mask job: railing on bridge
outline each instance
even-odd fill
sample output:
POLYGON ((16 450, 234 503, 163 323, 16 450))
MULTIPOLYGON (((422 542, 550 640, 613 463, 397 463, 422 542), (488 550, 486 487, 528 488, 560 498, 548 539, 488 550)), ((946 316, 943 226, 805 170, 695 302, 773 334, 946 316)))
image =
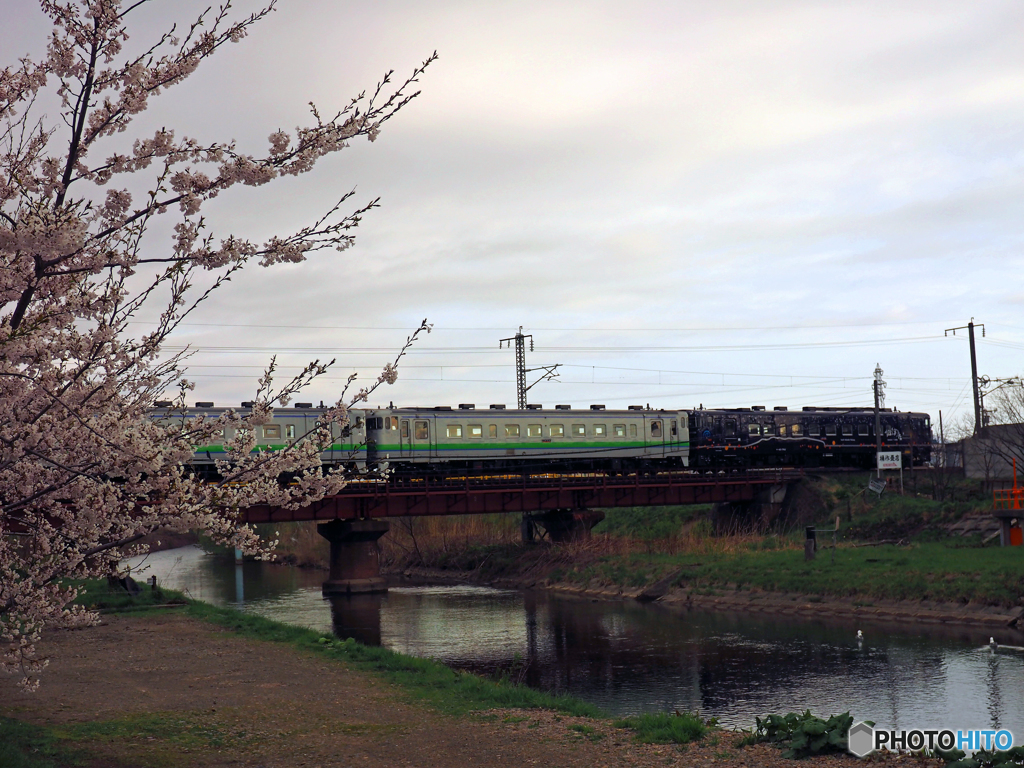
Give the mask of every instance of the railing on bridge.
POLYGON ((336 495, 299 510, 288 510, 263 506, 244 510, 243 519, 253 523, 292 520, 318 520, 509 512, 535 512, 558 509, 579 509, 626 506, 651 506, 752 500, 763 488, 800 479, 802 473, 790 469, 719 475, 702 475, 684 472, 618 476, 603 474, 450 476, 392 477, 385 480, 355 479, 336 495))

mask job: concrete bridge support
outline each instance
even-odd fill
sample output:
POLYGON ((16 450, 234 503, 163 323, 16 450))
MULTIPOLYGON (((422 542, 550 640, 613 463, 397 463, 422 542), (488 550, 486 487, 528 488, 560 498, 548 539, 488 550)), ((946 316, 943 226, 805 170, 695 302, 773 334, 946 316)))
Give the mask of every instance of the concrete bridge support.
POLYGON ((551 542, 564 543, 589 538, 592 528, 605 517, 604 512, 597 510, 583 510, 560 509, 524 515, 522 529, 524 541, 532 541, 536 526, 542 527, 551 542))
POLYGON ((387 591, 386 578, 380 575, 377 540, 389 530, 389 522, 382 520, 334 520, 316 525, 318 533, 330 542, 330 577, 323 585, 323 595, 328 596, 387 591))
POLYGON ((782 483, 769 486, 760 491, 754 500, 743 502, 722 502, 714 504, 712 516, 715 533, 719 535, 766 531, 784 511, 787 494, 791 484, 782 483))
POLYGON ((386 595, 380 591, 374 593, 334 595, 329 597, 334 635, 345 640, 350 637, 365 645, 376 646, 381 645, 381 607, 386 595))

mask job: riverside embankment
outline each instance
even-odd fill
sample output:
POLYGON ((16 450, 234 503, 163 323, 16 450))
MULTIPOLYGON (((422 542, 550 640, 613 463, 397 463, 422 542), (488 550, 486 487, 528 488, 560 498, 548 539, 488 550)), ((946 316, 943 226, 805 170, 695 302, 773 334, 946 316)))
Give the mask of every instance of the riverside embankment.
MULTIPOLYGON (((96 767, 229 766, 473 766, 539 765, 594 766, 714 765, 723 768, 792 766, 779 749, 762 744, 740 746, 740 734, 703 728, 692 731, 690 743, 643 743, 647 733, 638 722, 608 719, 581 702, 550 697, 506 681, 495 682, 451 670, 439 664, 349 642, 339 642, 312 631, 193 602, 183 608, 146 614, 106 615, 99 626, 44 635, 41 648, 54 659, 37 693, 19 692, 8 678, 0 705, 0 763, 31 768, 73 765, 96 767)), ((836 754, 811 758, 802 764, 820 768, 860 764, 852 755, 836 754)), ((902 765, 906 761, 890 754, 874 760, 877 765, 902 765)), ((921 766, 943 763, 919 760, 921 766)))
POLYGON ((991 499, 978 484, 930 473, 915 483, 922 493, 865 494, 866 475, 808 477, 774 530, 715 535, 710 507, 692 507, 608 510, 590 539, 565 545, 522 545, 515 517, 397 520, 383 542, 384 560, 395 574, 516 588, 539 588, 599 598, 632 598, 712 609, 760 611, 796 615, 1024 628, 1024 549, 996 547, 992 537, 991 499), (818 557, 808 563, 804 558, 803 526, 832 529, 839 523, 835 552, 829 535, 820 536, 818 557))
MULTIPOLYGON (((604 599, 656 600, 667 605, 863 621, 940 623, 1024 630, 1024 550, 998 547, 986 534, 991 519, 986 495, 969 485, 948 486, 943 501, 909 495, 867 501, 857 489, 857 479, 841 478, 845 482, 823 481, 804 495, 813 498, 819 526, 833 527, 839 511, 840 529, 834 554, 828 536, 823 536, 817 559, 805 562, 801 529, 779 532, 714 535, 706 507, 609 510, 588 540, 562 545, 521 543, 517 516, 487 516, 394 520, 389 534, 381 541, 383 566, 398 582, 465 583, 517 589, 545 589, 561 594, 604 599)), ((284 561, 315 568, 326 566, 327 546, 310 524, 278 525, 284 561)))

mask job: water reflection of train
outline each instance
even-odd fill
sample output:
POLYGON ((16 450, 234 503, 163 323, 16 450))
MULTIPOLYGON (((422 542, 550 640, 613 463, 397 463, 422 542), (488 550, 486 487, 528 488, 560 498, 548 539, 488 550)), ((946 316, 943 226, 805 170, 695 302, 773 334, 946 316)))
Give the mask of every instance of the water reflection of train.
MULTIPOLYGON (((624 410, 609 410, 598 404, 586 409, 530 407, 514 411, 498 405, 478 409, 465 403, 457 407, 352 409, 347 425, 332 424, 332 441, 323 447, 322 460, 327 466, 346 465, 361 471, 389 468, 399 472, 424 473, 507 470, 586 471, 630 472, 690 468, 700 471, 771 466, 871 468, 876 458, 875 411, 861 408, 811 407, 795 410, 765 408, 665 410, 631 406, 624 410)), ((901 453, 904 467, 930 462, 931 431, 929 414, 882 409, 879 416, 883 450, 901 453)), ((311 433, 325 410, 300 402, 296 407, 276 409, 270 423, 255 428, 257 449, 279 450, 311 433)), ((224 444, 235 435, 230 430, 196 449, 194 464, 201 470, 211 470, 216 460, 230 458, 224 444)), ((159 402, 153 417, 168 420, 221 416, 228 409, 201 402, 183 412, 159 402)), ((250 404, 242 403, 242 416, 250 404)))

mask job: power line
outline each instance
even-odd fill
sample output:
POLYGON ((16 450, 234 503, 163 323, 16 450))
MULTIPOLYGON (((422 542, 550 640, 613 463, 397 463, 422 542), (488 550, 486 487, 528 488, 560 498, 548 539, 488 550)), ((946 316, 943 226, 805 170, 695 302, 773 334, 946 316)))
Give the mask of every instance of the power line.
MULTIPOLYGON (((782 326, 700 326, 669 328, 658 328, 624 327, 614 328, 588 327, 531 327, 531 330, 558 332, 638 332, 642 333, 659 332, 722 332, 745 331, 826 329, 872 327, 888 327, 896 325, 933 325, 947 322, 942 320, 872 323, 807 324, 782 326)), ((368 326, 322 325, 258 324, 182 322, 177 327, 221 327, 275 329, 330 330, 382 331, 408 331, 410 326, 368 326)), ((480 332, 491 332, 508 330, 501 327, 471 327, 434 325, 434 331, 480 332)), ((158 325, 157 321, 132 320, 130 324, 137 325, 158 325)))
MULTIPOLYGON (((625 349, 620 346, 546 346, 542 351, 566 353, 622 353, 737 351, 836 348, 844 348, 860 346, 885 346, 907 343, 934 342, 943 338, 935 336, 847 341, 809 342, 784 344, 706 345, 682 346, 632 346, 625 349)), ((196 353, 244 353, 255 352, 285 354, 325 354, 340 355, 363 354, 386 354, 394 350, 390 347, 293 347, 242 345, 224 346, 200 345, 165 345, 166 351, 183 351, 190 350, 196 353)), ((411 355, 460 354, 498 354, 497 350, 490 347, 476 346, 460 347, 436 347, 428 349, 412 349, 407 354, 411 355)))

